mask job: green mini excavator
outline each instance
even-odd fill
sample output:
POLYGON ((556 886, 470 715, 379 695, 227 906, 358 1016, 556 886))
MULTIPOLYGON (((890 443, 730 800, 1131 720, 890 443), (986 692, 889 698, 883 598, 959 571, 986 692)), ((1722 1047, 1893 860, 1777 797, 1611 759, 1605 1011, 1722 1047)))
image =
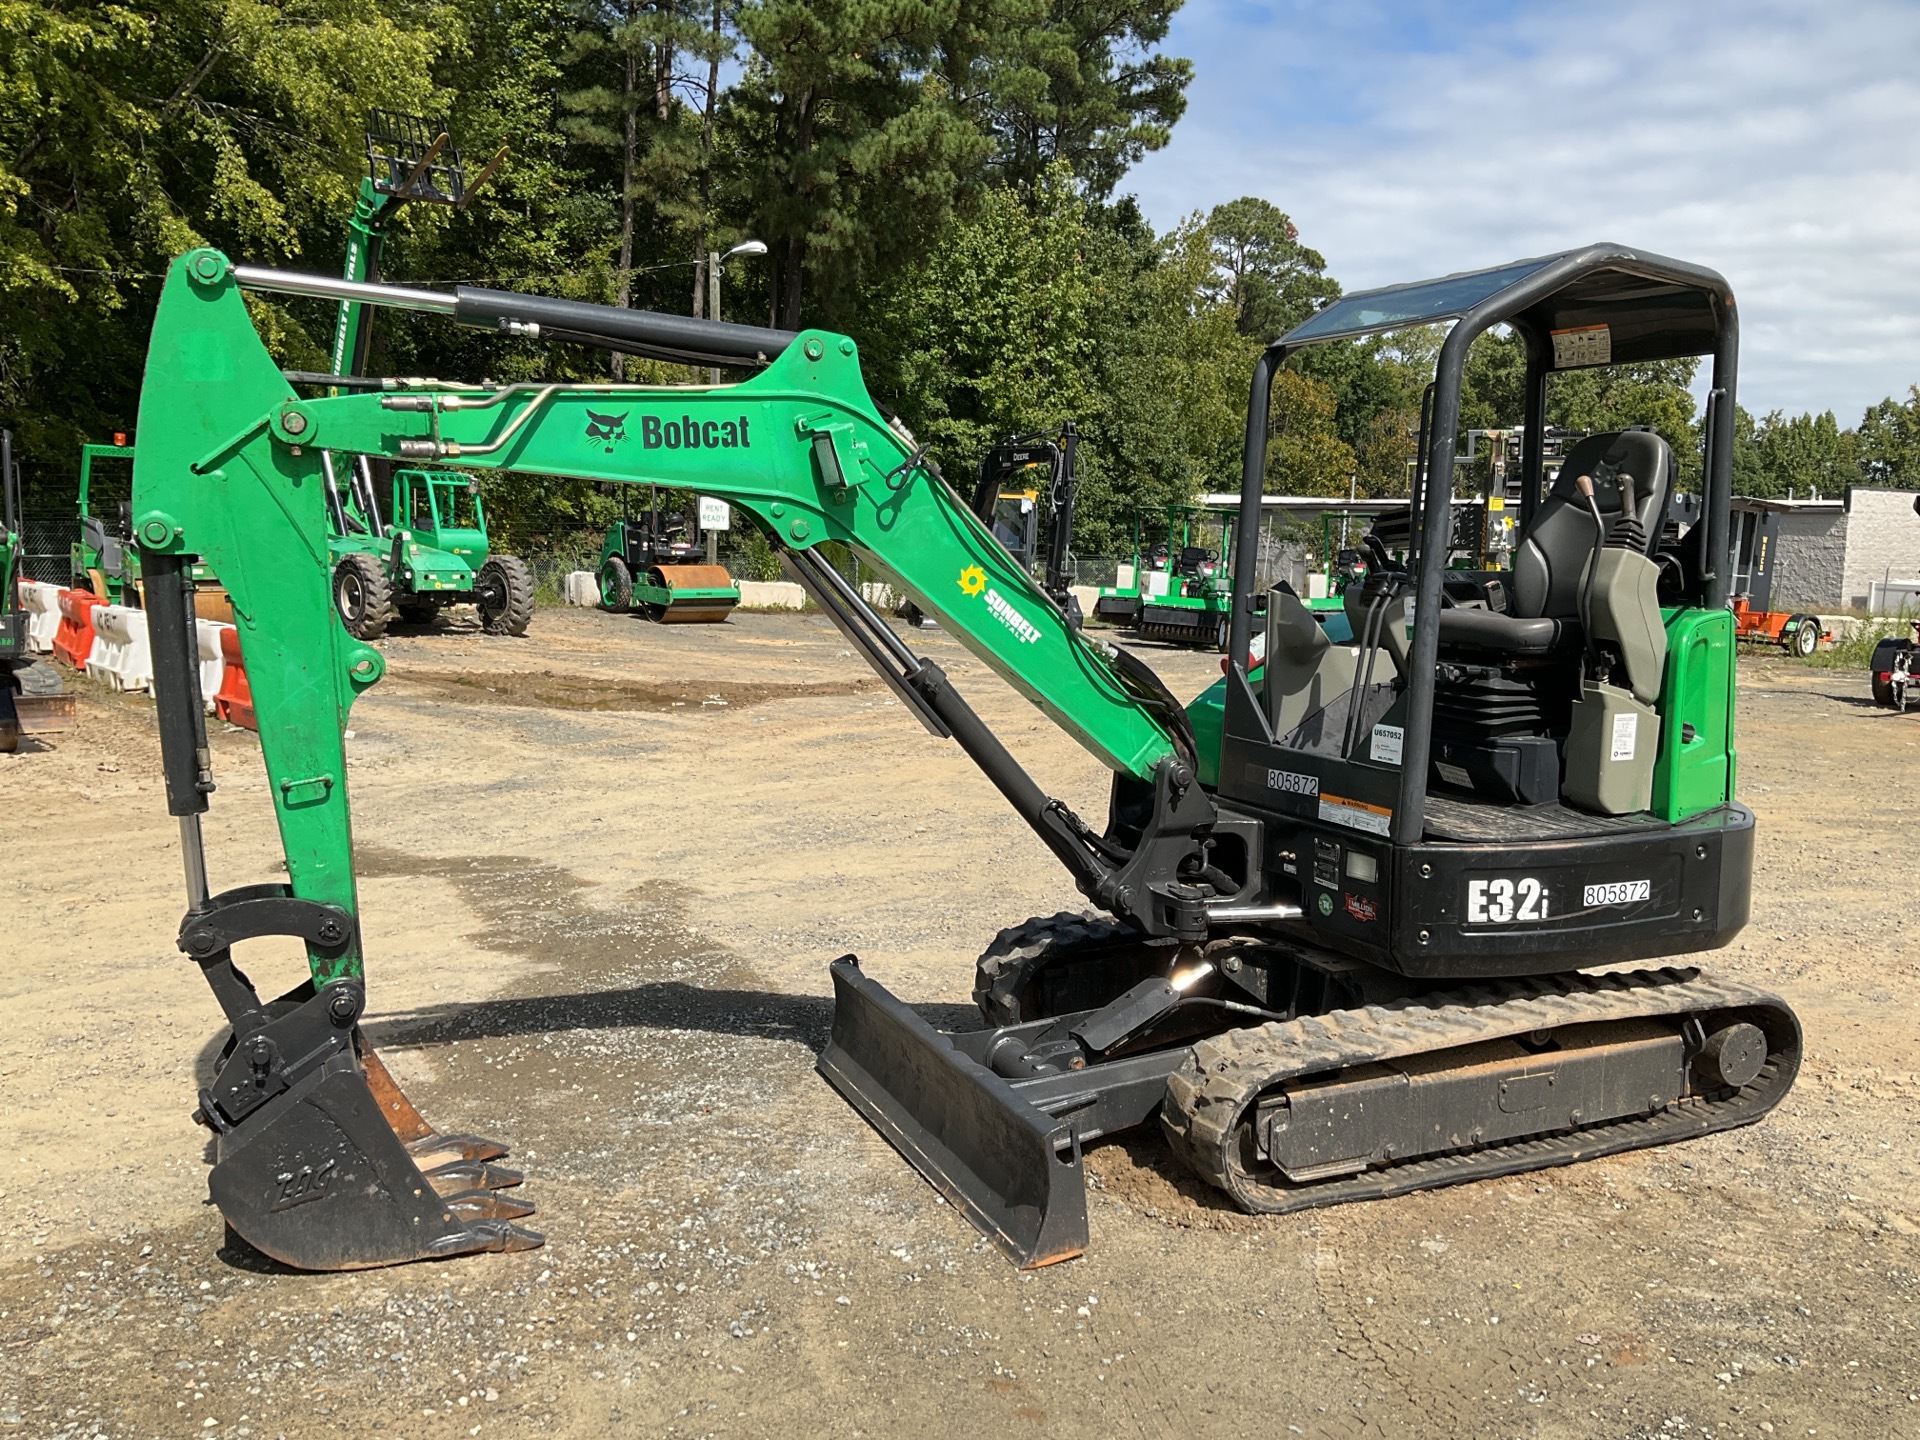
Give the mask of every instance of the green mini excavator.
POLYGON ((699 490, 745 514, 917 720, 961 746, 1073 878, 1093 909, 1012 926, 986 949, 975 977, 984 1028, 943 1034, 845 957, 830 967, 837 1008, 820 1071, 1016 1264, 1045 1265, 1087 1246, 1082 1150, 1095 1139, 1157 1122, 1193 1171, 1248 1211, 1276 1212, 1507 1175, 1754 1122, 1780 1100, 1800 1064, 1800 1025, 1784 1002, 1730 978, 1658 961, 1724 946, 1748 921, 1754 819, 1735 798, 1732 631, 1726 567, 1738 319, 1727 282, 1705 268, 1608 244, 1343 298, 1264 350, 1252 376, 1239 530, 1258 532, 1272 376, 1292 353, 1403 327, 1450 324, 1427 402, 1405 549, 1375 543, 1369 572, 1343 596, 1355 643, 1336 646, 1284 583, 1257 595, 1256 547, 1239 548, 1224 678, 1184 706, 1136 656, 1078 628, 866 390, 852 338, 721 324, 469 287, 441 294, 237 266, 210 249, 177 259, 161 293, 141 403, 133 520, 147 575, 166 794, 181 827, 190 903, 178 938, 224 1007, 231 1033, 196 1115, 215 1135, 212 1198, 241 1237, 290 1265, 327 1270, 537 1244, 494 1140, 435 1132, 396 1088, 359 1030, 366 999, 342 734, 353 698, 381 678, 382 656, 333 621, 323 451, 699 490), (740 383, 702 387, 368 380, 337 396, 278 369, 242 301, 247 289, 428 311, 508 337, 557 333, 624 351, 751 372, 740 383), (199 822, 213 788, 190 643, 189 566, 208 561, 233 593, 287 865, 287 880, 211 891, 199 822), (891 571, 918 605, 1113 772, 1108 815, 1090 820, 1041 790, 933 660, 917 653, 820 554, 831 539, 891 571), (1451 489, 1463 366, 1472 338, 1499 323, 1523 338, 1527 356, 1519 541, 1510 570, 1450 567, 1451 489), (1678 470, 1667 438, 1640 428, 1587 437, 1548 483, 1535 440, 1553 376, 1581 366, 1711 356, 1699 520, 1670 526, 1678 470), (269 934, 303 942, 311 977, 277 1000, 263 997, 234 964, 233 946, 269 934), (1248 664, 1256 623, 1267 638, 1263 665, 1248 664))

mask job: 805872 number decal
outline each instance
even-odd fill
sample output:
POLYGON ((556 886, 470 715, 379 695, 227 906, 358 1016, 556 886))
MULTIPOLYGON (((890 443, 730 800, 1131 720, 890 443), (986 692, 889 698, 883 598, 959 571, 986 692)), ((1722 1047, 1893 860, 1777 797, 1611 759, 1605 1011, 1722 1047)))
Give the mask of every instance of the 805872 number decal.
POLYGON ((1651 892, 1649 879, 1586 885, 1583 892, 1583 903, 1586 907, 1626 905, 1649 900, 1651 892))
POLYGON ((1513 878, 1470 879, 1467 886, 1467 924, 1502 924, 1543 921, 1549 917, 1549 892, 1544 883, 1536 877, 1525 876, 1513 878))

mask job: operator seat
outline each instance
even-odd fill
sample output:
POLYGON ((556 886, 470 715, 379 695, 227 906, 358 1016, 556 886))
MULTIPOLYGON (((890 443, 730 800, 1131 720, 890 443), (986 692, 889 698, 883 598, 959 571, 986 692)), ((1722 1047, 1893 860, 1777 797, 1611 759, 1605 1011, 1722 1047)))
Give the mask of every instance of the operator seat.
POLYGON ((1671 447, 1649 428, 1637 427, 1585 437, 1567 456, 1553 486, 1515 552, 1507 613, 1482 608, 1447 608, 1440 613, 1439 636, 1442 649, 1514 657, 1548 655, 1579 642, 1582 577, 1599 544, 1592 516, 1575 480, 1582 475, 1593 475, 1596 503, 1609 530, 1622 508, 1621 491, 1611 476, 1624 473, 1632 477, 1636 512, 1650 552, 1659 543, 1675 473, 1671 447))
POLYGON ((1179 555, 1176 568, 1181 575, 1189 577, 1198 577, 1203 566, 1216 563, 1218 559, 1218 551, 1209 548, 1198 546, 1187 546, 1182 549, 1179 555))

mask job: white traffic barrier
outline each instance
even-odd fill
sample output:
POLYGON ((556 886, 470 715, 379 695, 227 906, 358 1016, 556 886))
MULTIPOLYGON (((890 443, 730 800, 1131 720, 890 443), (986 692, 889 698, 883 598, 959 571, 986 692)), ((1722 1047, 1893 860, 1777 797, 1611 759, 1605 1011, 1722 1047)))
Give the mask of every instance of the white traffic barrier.
POLYGON ((597 577, 592 571, 574 571, 566 574, 563 580, 563 599, 568 606, 594 607, 601 603, 597 577))
POLYGON ((226 664, 221 642, 221 631, 233 629, 231 624, 198 618, 196 625, 200 688, 204 708, 209 714, 215 710, 215 699, 225 679, 226 664))
POLYGON ((807 602, 807 595, 800 585, 792 581, 760 582, 742 580, 737 583, 741 593, 741 605, 751 609, 784 608, 798 610, 804 609, 807 602))
POLYGON ((146 612, 131 607, 109 605, 97 607, 93 619, 96 641, 89 663, 89 671, 104 676, 113 689, 123 691, 151 691, 153 674, 146 612))
POLYGON ((30 650, 40 654, 51 653, 53 639, 61 620, 59 601, 60 587, 46 582, 22 581, 19 586, 21 608, 28 618, 27 644, 30 650))

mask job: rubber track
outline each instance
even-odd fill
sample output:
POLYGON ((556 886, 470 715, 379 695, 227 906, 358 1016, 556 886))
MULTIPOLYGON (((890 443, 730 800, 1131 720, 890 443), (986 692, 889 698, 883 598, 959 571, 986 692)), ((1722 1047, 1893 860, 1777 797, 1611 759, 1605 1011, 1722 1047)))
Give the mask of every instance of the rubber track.
POLYGON ((1195 1044, 1186 1063, 1169 1077, 1161 1124, 1174 1148, 1194 1170, 1252 1213, 1281 1213, 1539 1169, 1728 1129, 1757 1120, 1776 1104, 1792 1083, 1800 1062, 1800 1024, 1789 1007, 1772 994, 1686 969, 1664 969, 1600 975, 1578 974, 1505 982, 1227 1032, 1195 1044), (1356 1174, 1295 1185, 1273 1170, 1263 1177, 1247 1170, 1243 1123, 1259 1096, 1288 1080, 1571 1025, 1730 1011, 1760 1027, 1768 1040, 1768 1059, 1756 1081, 1736 1092, 1688 1097, 1656 1114, 1608 1121, 1570 1131, 1402 1162, 1356 1174))

